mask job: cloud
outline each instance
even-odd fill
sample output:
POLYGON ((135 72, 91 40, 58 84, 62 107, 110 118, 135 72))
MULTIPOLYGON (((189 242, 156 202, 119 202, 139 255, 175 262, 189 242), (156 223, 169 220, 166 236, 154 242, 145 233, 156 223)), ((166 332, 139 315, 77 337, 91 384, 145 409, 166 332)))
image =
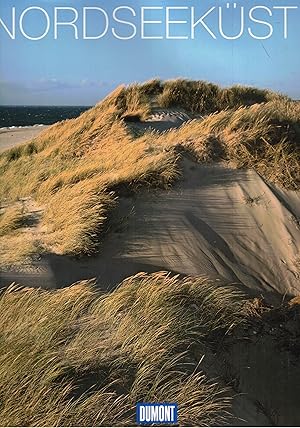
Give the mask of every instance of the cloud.
POLYGON ((89 105, 96 103, 104 96, 113 89, 114 84, 101 81, 93 80, 84 78, 77 81, 70 81, 54 78, 42 78, 35 81, 20 82, 0 80, 0 94, 1 104, 12 105, 41 105, 39 104, 47 105, 82 105, 86 104, 89 105))
POLYGON ((83 79, 79 81, 70 81, 62 80, 55 78, 43 78, 36 81, 27 83, 25 87, 31 91, 37 92, 54 91, 70 90, 74 90, 84 88, 88 89, 89 88, 97 88, 99 89, 107 86, 107 83, 100 81, 96 81, 88 79, 83 79))

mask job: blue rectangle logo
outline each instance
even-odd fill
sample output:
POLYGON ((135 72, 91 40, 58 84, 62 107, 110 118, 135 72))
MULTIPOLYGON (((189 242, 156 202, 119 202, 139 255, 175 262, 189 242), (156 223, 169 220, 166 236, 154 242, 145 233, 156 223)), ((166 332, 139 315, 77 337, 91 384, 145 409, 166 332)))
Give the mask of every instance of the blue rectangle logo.
POLYGON ((177 424, 178 420, 178 405, 175 403, 138 403, 136 409, 136 420, 139 425, 144 425, 163 424, 161 425, 170 424, 177 424))

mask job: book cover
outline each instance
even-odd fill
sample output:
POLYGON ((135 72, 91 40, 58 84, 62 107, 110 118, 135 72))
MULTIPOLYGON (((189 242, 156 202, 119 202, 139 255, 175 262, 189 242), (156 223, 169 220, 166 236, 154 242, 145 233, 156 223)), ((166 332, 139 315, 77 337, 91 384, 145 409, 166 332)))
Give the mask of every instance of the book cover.
POLYGON ((224 0, 0 0, 0 426, 67 426, 300 426, 300 111, 299 0, 228 1, 224 0))

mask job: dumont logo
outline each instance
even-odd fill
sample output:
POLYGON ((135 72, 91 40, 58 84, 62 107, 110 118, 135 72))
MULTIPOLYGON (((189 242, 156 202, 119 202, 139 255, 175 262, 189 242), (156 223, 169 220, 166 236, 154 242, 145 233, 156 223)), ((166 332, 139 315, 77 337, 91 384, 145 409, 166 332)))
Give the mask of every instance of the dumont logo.
POLYGON ((166 424, 176 424, 178 420, 178 405, 175 403, 138 403, 136 410, 136 420, 139 425, 166 424))

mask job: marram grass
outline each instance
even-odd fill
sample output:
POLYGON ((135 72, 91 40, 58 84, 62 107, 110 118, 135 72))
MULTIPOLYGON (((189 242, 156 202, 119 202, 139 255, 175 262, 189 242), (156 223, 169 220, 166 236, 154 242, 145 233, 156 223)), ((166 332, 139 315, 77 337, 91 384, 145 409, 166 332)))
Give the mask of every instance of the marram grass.
POLYGON ((150 275, 139 274, 124 281, 116 291, 107 295, 99 293, 90 282, 82 282, 63 290, 47 291, 12 286, 0 295, 0 418, 2 426, 123 426, 135 424, 135 406, 138 401, 177 402, 179 406, 179 421, 181 425, 211 426, 224 423, 230 416, 230 395, 227 389, 219 385, 217 380, 208 379, 201 370, 201 352, 209 345, 211 332, 228 332, 245 317, 243 296, 230 287, 219 287, 206 278, 172 278, 164 272, 150 275))
POLYGON ((153 188, 165 189, 173 185, 181 174, 181 164, 182 152, 186 151, 199 162, 225 161, 238 168, 253 168, 264 178, 285 188, 295 190, 299 189, 300 175, 300 104, 270 91, 238 86, 223 89, 210 83, 179 80, 163 82, 158 80, 118 88, 103 101, 76 119, 68 120, 53 125, 29 143, 9 150, 0 155, 0 200, 2 209, 0 215, 0 248, 5 248, 5 252, 0 252, 0 266, 9 268, 31 254, 45 252, 66 255, 92 254, 99 250, 106 222, 122 194, 153 188), (178 128, 162 134, 148 132, 136 137, 125 123, 126 115, 144 120, 155 107, 174 108, 188 111, 194 119, 178 128), (27 238, 29 245, 13 257, 16 242, 21 242, 24 237, 24 228, 15 210, 18 200, 32 198, 41 208, 42 215, 39 221, 39 235, 27 238), (15 222, 10 218, 13 212, 16 217, 15 222))

